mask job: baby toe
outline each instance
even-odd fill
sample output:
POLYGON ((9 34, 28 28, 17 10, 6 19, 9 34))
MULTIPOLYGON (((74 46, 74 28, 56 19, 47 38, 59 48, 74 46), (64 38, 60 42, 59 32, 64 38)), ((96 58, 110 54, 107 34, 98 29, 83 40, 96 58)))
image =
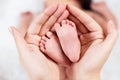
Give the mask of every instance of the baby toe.
POLYGON ((47 41, 49 39, 47 37, 43 36, 42 35, 42 40, 47 41))
POLYGON ((50 40, 53 36, 53 33, 49 31, 49 32, 46 33, 46 35, 50 40))
POLYGON ((39 42, 45 45, 46 41, 42 40, 39 42))
POLYGON ((62 24, 62 26, 67 24, 67 20, 63 20, 61 24, 62 24))
POLYGON ((66 20, 66 24, 69 25, 70 23, 70 21, 68 20, 66 20))
POLYGON ((43 52, 45 52, 45 47, 40 47, 40 50, 43 52))
POLYGON ((75 23, 71 21, 68 23, 73 27, 75 27, 75 23))
POLYGON ((40 43, 40 47, 44 47, 45 45, 46 44, 40 43))
POLYGON ((54 27, 55 31, 58 31, 60 28, 60 24, 59 23, 55 23, 54 27))

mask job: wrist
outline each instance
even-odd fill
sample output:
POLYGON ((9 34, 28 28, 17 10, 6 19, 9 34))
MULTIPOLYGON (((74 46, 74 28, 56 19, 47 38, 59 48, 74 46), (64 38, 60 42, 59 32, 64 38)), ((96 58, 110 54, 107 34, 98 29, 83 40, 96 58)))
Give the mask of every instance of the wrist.
POLYGON ((46 75, 45 77, 39 77, 41 76, 37 77, 34 77, 29 80, 61 80, 59 78, 54 76, 52 77, 53 76, 50 77, 46 75))
POLYGON ((100 73, 88 73, 86 74, 82 74, 78 76, 80 77, 76 77, 76 79, 74 80, 100 80, 100 73))
POLYGON ((93 72, 95 71, 92 72, 90 71, 91 72, 85 71, 79 71, 72 73, 69 77, 68 75, 69 79, 70 80, 100 80, 100 72, 98 71, 93 72))

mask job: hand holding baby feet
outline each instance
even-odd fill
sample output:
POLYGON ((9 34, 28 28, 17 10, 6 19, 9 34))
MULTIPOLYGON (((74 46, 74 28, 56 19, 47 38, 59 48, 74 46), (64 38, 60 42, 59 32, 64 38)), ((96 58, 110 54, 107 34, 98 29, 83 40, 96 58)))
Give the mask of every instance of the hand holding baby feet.
POLYGON ((69 64, 69 61, 68 61, 66 56, 64 54, 61 47, 58 39, 56 35, 51 32, 47 32, 45 36, 42 36, 42 38, 40 42, 40 50, 52 59, 57 63, 62 65, 66 65, 69 64))
POLYGON ((80 56, 80 51, 81 47, 80 49, 80 43, 77 32, 75 24, 71 21, 67 20, 63 20, 61 24, 63 26, 60 26, 60 24, 56 23, 54 27, 55 27, 55 30, 59 39, 60 43, 65 54, 69 59, 69 60, 73 62, 77 62, 79 60, 80 56))

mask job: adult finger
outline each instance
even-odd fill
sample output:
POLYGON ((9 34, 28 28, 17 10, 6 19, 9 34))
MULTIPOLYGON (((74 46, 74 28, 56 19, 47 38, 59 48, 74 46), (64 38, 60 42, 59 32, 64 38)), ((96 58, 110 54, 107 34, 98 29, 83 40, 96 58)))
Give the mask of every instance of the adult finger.
POLYGON ((106 30, 105 28, 106 38, 104 41, 104 44, 106 44, 106 46, 110 47, 108 46, 112 44, 113 46, 116 41, 118 37, 118 31, 115 27, 115 25, 113 21, 111 20, 110 20, 107 25, 106 30))
POLYGON ((115 17, 107 5, 105 1, 103 1, 96 3, 92 3, 91 7, 93 10, 94 11, 101 15, 102 16, 103 16, 106 21, 113 20, 113 22, 114 22, 116 26, 114 27, 118 28, 118 23, 115 17))
POLYGON ((57 21, 57 23, 59 23, 63 20, 67 19, 69 15, 69 13, 66 9, 57 21))
POLYGON ((49 18, 51 16, 55 13, 58 7, 58 5, 54 5, 52 6, 47 8, 44 12, 37 16, 35 20, 33 21, 28 30, 28 34, 34 34, 32 35, 36 34, 39 34, 41 28, 49 18))
POLYGON ((24 37, 26 33, 31 22, 33 18, 33 14, 32 13, 28 11, 29 12, 22 13, 20 16, 19 26, 18 29, 21 33, 24 37))
MULTIPOLYGON (((66 10, 65 10, 58 20, 55 22, 59 23, 63 20, 67 19, 69 15, 69 12, 66 10)), ((53 26, 51 29, 51 31, 53 31, 54 33, 55 30, 53 26)))
POLYGON ((101 16, 100 15, 93 12, 90 12, 86 11, 86 13, 90 15, 101 27, 103 30, 105 29, 106 25, 106 20, 101 16))
POLYGON ((81 34, 82 32, 83 34, 88 32, 88 31, 84 25, 85 24, 83 24, 76 18, 72 15, 70 14, 68 18, 68 19, 72 21, 76 24, 77 28, 81 34))
POLYGON ((94 32, 98 31, 102 31, 102 30, 99 24, 97 24, 97 22, 91 18, 91 17, 81 10, 71 5, 67 5, 69 6, 67 7, 70 13, 75 16, 78 20, 82 22, 89 31, 94 32))
MULTIPOLYGON (((98 54, 93 56, 96 56, 97 59, 95 60, 100 62, 95 63, 99 65, 99 64, 103 64, 100 66, 102 67, 104 63, 105 63, 109 56, 111 52, 112 51, 116 41, 118 37, 118 32, 116 28, 115 29, 115 25, 113 21, 109 21, 107 24, 106 29, 104 31, 106 34, 105 33, 106 37, 102 43, 101 44, 101 48, 100 46, 101 51, 97 53, 98 54)), ((98 49, 98 51, 99 51, 99 50, 98 49)))
POLYGON ((42 29, 40 31, 40 35, 44 35, 45 33, 51 29, 51 28, 59 18, 65 10, 66 8, 66 6, 62 4, 60 4, 57 10, 48 20, 49 21, 45 21, 47 22, 43 25, 45 26, 42 26, 42 29))
POLYGON ((13 36, 14 39, 16 43, 17 48, 20 54, 21 55, 25 55, 25 53, 27 53, 29 49, 28 48, 27 43, 25 41, 23 35, 22 37, 22 33, 21 35, 20 32, 14 27, 9 28, 10 31, 13 36))

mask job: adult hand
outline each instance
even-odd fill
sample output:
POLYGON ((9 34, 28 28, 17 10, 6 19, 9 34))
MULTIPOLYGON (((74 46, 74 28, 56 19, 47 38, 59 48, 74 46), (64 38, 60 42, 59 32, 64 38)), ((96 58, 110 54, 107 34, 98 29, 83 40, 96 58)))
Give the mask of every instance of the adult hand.
MULTIPOLYGON (((100 1, 102 2, 92 3, 91 5, 91 9, 93 10, 82 10, 85 12, 95 20, 100 26, 104 27, 108 26, 105 24, 110 20, 112 20, 115 25, 115 28, 118 28, 118 23, 116 18, 111 11, 107 5, 105 1, 100 1)), ((70 15, 69 18, 70 19, 75 22, 77 26, 81 26, 81 30, 79 27, 78 29, 80 32, 85 33, 87 32, 82 23, 80 23, 80 21, 72 15, 70 15)))
POLYGON ((63 19, 66 14, 64 14, 69 12, 65 11, 66 7, 63 5, 54 5, 47 9, 41 14, 37 17, 29 27, 30 28, 26 27, 21 27, 22 29, 19 30, 14 27, 12 27, 11 26, 10 31, 12 34, 16 43, 17 48, 19 52, 19 54, 20 60, 22 64, 29 76, 31 80, 58 80, 60 79, 60 75, 58 74, 60 74, 59 69, 57 64, 56 64, 51 60, 44 55, 39 49, 39 42, 41 38, 39 35, 40 35, 47 32, 47 30, 49 30, 52 25, 57 21, 59 22, 59 21, 63 19), (25 31, 23 33, 27 32, 26 34, 22 34, 20 30, 24 29, 23 30, 25 31), (62 16, 62 17, 59 16, 63 15, 62 16), (39 32, 43 31, 42 32, 42 33, 39 32), (42 26, 46 26, 44 27, 42 26), (47 26, 47 29, 46 27, 47 26))
POLYGON ((91 17, 93 15, 93 17, 97 22, 100 22, 102 24, 104 20, 104 22, 107 22, 107 21, 112 20, 114 22, 116 28, 118 28, 118 23, 116 18, 115 15, 111 11, 105 1, 101 1, 101 2, 93 3, 91 4, 91 8, 93 13, 91 14, 91 17), (95 13, 96 15, 94 15, 95 13), (101 17, 102 19, 100 19, 101 17), (104 19, 102 20, 102 19, 104 19), (98 16, 98 17, 97 16, 98 16), (99 17, 99 18, 98 18, 99 17))
POLYGON ((69 78, 69 80, 99 80, 100 76, 100 73, 101 69, 108 58, 111 51, 115 43, 118 36, 118 32, 113 22, 112 21, 106 22, 107 26, 101 26, 94 20, 89 16, 81 10, 73 6, 69 5, 68 6, 68 10, 72 16, 72 17, 75 16, 71 19, 75 19, 79 20, 80 23, 78 24, 82 24, 85 26, 78 26, 79 29, 81 29, 80 34, 80 39, 82 46, 81 53, 81 57, 79 62, 78 63, 74 63, 69 67, 67 71, 69 78))

